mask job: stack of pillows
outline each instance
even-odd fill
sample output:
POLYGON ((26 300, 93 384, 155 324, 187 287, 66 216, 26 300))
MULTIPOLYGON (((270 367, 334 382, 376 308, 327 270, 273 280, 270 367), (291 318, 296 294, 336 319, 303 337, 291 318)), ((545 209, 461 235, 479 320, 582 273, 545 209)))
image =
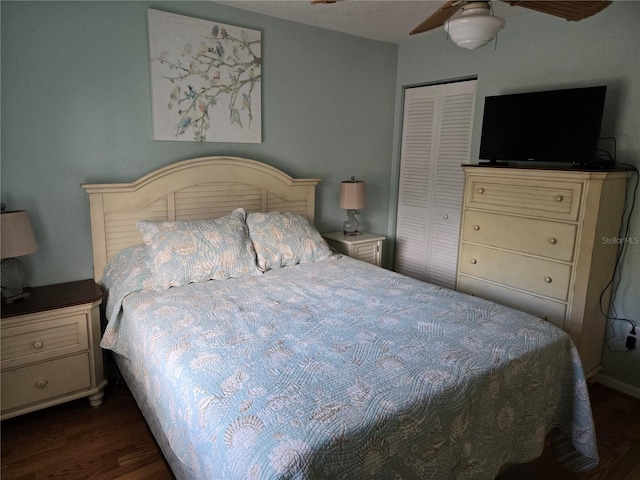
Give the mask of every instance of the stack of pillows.
POLYGON ((144 220, 137 223, 147 249, 147 265, 153 276, 153 288, 159 291, 178 286, 215 279, 220 280, 260 274, 269 270, 291 265, 308 263, 333 258, 333 254, 326 242, 312 224, 302 215, 289 212, 247 213, 242 209, 236 209, 230 215, 212 220, 155 222, 144 220))

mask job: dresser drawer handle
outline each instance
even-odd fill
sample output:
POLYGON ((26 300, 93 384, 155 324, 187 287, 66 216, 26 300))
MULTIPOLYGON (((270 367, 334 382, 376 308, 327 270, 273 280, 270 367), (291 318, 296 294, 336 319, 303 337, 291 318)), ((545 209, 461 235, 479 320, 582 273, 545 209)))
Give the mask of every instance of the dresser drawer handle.
POLYGON ((470 261, 471 264, 476 264, 477 262, 478 261, 474 258, 473 257, 470 261))
POLYGON ((564 199, 565 198, 561 195, 557 195, 556 197, 555 195, 555 201, 558 202, 562 202, 564 199))
POLYGON ((36 387, 41 388, 45 388, 48 384, 48 380, 42 379, 41 379, 36 382, 36 387))
POLYGON ((479 194, 483 194, 485 192, 484 188, 478 188, 478 192, 479 194))
POLYGON ((33 343, 33 347, 36 349, 42 349, 43 347, 43 343, 41 341, 37 341, 33 343))
POLYGON ((552 283, 552 278, 547 276, 547 277, 544 278, 544 282, 547 283, 552 283))
POLYGON ((548 239, 550 240, 548 240, 550 244, 555 245, 557 243, 557 239, 552 237, 550 238, 548 239))
POLYGON ((444 213, 442 217, 444 220, 448 220, 449 217, 448 214, 444 213))
POLYGON ((481 228, 480 227, 479 225, 473 225, 473 230, 477 231, 481 228))

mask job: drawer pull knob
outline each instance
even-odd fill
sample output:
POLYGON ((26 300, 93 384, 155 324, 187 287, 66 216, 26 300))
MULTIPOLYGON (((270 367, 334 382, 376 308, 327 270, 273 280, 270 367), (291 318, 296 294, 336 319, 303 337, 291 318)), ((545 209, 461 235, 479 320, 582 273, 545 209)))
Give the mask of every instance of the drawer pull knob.
POLYGON ((471 264, 476 264, 477 262, 478 261, 474 258, 473 257, 470 261, 471 264))
POLYGON ((483 194, 485 190, 483 189, 485 188, 478 188, 478 192, 479 194, 483 194))
POLYGON ((558 195, 555 197, 555 201, 558 202, 562 202, 564 198, 563 197, 562 195, 558 195))
POLYGON ((33 347, 36 349, 42 349, 43 347, 43 343, 40 341, 36 341, 35 343, 34 341, 33 347))
POLYGON ((48 380, 42 379, 41 379, 36 382, 36 386, 39 388, 45 388, 48 384, 48 380))
POLYGON ((550 283, 552 282, 552 278, 547 276, 547 277, 544 278, 545 283, 550 283))
POLYGON ((447 220, 449 218, 448 214, 444 213, 443 216, 442 216, 444 220, 447 220))
POLYGON ((549 243, 553 245, 557 243, 557 239, 552 237, 550 238, 549 239, 549 243))
POLYGON ((479 225, 473 225, 473 230, 477 231, 481 228, 480 227, 479 225))

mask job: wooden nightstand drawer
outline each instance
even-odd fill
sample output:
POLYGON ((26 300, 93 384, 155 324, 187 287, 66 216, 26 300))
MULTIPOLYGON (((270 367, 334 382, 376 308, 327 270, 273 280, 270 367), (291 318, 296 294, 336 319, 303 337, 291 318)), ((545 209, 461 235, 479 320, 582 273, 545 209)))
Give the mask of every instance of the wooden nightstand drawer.
POLYGON ((483 244, 560 260, 569 261, 573 260, 574 249, 577 225, 571 224, 534 219, 470 210, 465 213, 463 224, 463 241, 483 244))
POLYGON ((1 398, 3 411, 41 401, 91 387, 90 367, 88 352, 40 364, 36 364, 2 372, 2 391, 1 398))
POLYGON ((570 265, 555 262, 495 249, 468 244, 463 244, 460 257, 460 273, 495 282, 507 286, 528 291, 537 294, 565 301, 567 300, 571 269, 570 265))
POLYGON ((467 181, 465 195, 465 204, 467 208, 481 209, 505 213, 512 213, 534 217, 573 221, 577 221, 579 212, 582 187, 582 183, 576 182, 556 182, 548 180, 509 178, 488 178, 484 176, 470 175, 467 181))
POLYGON ((353 258, 375 265, 379 265, 380 246, 378 242, 368 242, 370 243, 357 244, 353 246, 352 253, 353 258))
MULTIPOLYGON (((39 362, 47 359, 82 351, 88 349, 87 319, 85 314, 61 311, 52 318, 41 321, 28 322, 15 326, 2 329, 1 349, 2 369, 14 367, 28 363, 39 362)), ((33 316, 37 321, 39 316, 33 316)))
POLYGON ((0 329, 2 402, 0 416, 2 420, 81 397, 88 397, 90 406, 99 406, 102 402, 106 381, 104 377, 102 351, 99 346, 101 329, 99 306, 102 301, 103 293, 92 279, 30 288, 31 297, 22 301, 2 306, 0 329))
POLYGON ((354 236, 344 235, 342 231, 322 234, 329 246, 338 252, 359 260, 381 267, 382 257, 382 244, 386 237, 383 237, 367 233, 363 233, 354 236))

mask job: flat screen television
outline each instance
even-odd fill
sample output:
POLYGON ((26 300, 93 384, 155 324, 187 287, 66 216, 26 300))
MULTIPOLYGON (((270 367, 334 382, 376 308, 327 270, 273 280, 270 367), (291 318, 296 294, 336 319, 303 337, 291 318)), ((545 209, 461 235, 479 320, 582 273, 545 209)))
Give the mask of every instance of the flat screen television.
POLYGON ((488 161, 487 165, 498 165, 513 161, 560 162, 582 167, 597 166, 602 167, 604 162, 598 159, 597 155, 606 90, 606 86, 591 87, 511 94, 485 97, 485 101, 479 158, 488 161))

